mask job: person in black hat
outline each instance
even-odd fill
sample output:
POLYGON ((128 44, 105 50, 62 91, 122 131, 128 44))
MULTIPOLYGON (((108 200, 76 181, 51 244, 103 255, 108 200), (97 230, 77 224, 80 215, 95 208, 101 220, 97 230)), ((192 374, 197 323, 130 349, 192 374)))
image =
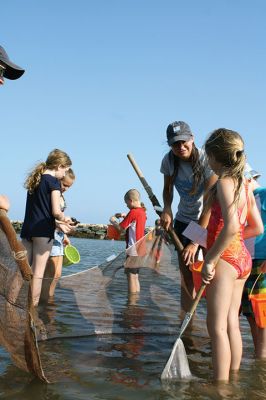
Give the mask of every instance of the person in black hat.
POLYGON ((11 80, 15 80, 21 77, 25 71, 25 70, 20 67, 12 62, 9 58, 5 50, 1 45, 0 48, 0 84, 4 84, 4 78, 10 79, 11 80))
MULTIPOLYGON (((20 67, 13 63, 9 58, 5 50, 1 45, 0 47, 0 85, 4 85, 4 78, 8 79, 13 80, 17 79, 21 77, 25 71, 20 67)), ((10 207, 9 200, 6 195, 0 195, 0 209, 5 209, 3 210, 8 211, 9 207, 10 207)))
POLYGON ((167 140, 170 150, 163 158, 160 171, 164 176, 164 183, 163 194, 164 208, 161 217, 161 223, 164 229, 168 230, 170 224, 174 223, 174 228, 185 249, 179 257, 179 266, 183 279, 183 283, 181 289, 181 308, 185 311, 189 311, 192 299, 195 293, 192 274, 189 268, 189 264, 195 261, 198 245, 181 234, 191 221, 205 223, 199 220, 202 211, 204 191, 214 184, 217 178, 209 166, 204 151, 196 147, 194 140, 194 136, 188 124, 183 121, 176 121, 168 125, 166 132, 167 140), (177 212, 174 219, 172 213, 172 203, 174 195, 174 187, 180 198, 177 212))

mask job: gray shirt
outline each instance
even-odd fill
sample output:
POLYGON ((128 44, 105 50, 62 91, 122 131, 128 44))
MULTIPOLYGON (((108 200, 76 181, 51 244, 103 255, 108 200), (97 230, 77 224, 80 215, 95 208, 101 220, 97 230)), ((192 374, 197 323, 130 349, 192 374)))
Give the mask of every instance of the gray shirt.
MULTIPOLYGON (((175 218, 177 220, 185 223, 189 223, 192 220, 197 222, 202 211, 203 201, 204 185, 214 173, 209 166, 207 162, 207 158, 203 149, 199 149, 199 159, 203 169, 202 178, 195 193, 196 194, 189 194, 193 186, 193 172, 191 164, 192 163, 181 160, 178 161, 178 171, 174 181, 174 185, 180 197, 180 200, 175 218)), ((172 151, 169 151, 164 157, 161 164, 160 172, 167 176, 172 176, 174 173, 174 157, 172 151)))

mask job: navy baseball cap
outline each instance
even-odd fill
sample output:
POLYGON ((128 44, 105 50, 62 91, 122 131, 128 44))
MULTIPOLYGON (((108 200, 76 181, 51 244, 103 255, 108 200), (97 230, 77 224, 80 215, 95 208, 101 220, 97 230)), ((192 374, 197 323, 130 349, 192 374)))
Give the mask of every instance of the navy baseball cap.
POLYGON ((12 62, 11 61, 8 56, 5 50, 1 45, 0 47, 0 65, 2 61, 4 67, 6 67, 5 71, 4 72, 4 77, 8 79, 13 80, 17 79, 21 77, 25 71, 25 70, 20 67, 12 62))
POLYGON ((175 142, 180 141, 188 141, 192 139, 193 139, 193 134, 188 124, 182 121, 176 121, 168 125, 166 132, 167 136, 167 141, 169 146, 173 145, 175 142))

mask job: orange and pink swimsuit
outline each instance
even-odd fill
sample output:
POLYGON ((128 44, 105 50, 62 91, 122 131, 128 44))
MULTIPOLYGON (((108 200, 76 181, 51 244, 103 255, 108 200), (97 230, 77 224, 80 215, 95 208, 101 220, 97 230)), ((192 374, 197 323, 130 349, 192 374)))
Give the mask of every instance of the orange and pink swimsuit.
MULTIPOLYGON (((228 247, 224 250, 220 256, 220 258, 232 265, 238 273, 238 278, 242 278, 246 276, 250 273, 252 265, 252 260, 250 254, 245 246, 243 236, 243 232, 245 225, 245 220, 242 224, 240 219, 243 209, 238 209, 238 213, 240 226, 239 230, 233 239, 228 247)), ((215 201, 211 209, 211 215, 208 226, 207 231, 207 250, 212 246, 219 235, 224 225, 221 208, 218 202, 219 201, 215 201)))

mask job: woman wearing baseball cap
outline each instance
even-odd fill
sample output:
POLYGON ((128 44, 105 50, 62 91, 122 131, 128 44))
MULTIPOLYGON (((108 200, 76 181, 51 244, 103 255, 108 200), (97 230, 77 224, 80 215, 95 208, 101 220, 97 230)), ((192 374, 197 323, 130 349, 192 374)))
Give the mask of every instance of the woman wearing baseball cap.
MULTIPOLYGON (((0 85, 4 85, 4 78, 10 79, 13 80, 17 79, 21 77, 25 71, 10 60, 5 50, 1 45, 0 47, 0 85)), ((10 206, 9 199, 4 195, 0 195, 0 209, 8 210, 10 206)))
POLYGON ((205 227, 203 216, 200 218, 203 206, 203 193, 216 182, 217 177, 209 166, 203 150, 197 148, 194 142, 194 136, 188 124, 182 121, 176 121, 168 125, 166 132, 168 145, 170 146, 170 150, 163 158, 160 171, 164 176, 164 183, 163 194, 164 208, 161 217, 162 226, 167 230, 170 224, 174 222, 174 228, 184 247, 182 255, 179 255, 179 264, 185 287, 181 286, 181 306, 184 311, 189 310, 194 293, 194 286, 191 272, 189 269, 189 264, 194 261, 195 255, 198 249, 198 244, 194 243, 181 234, 191 221, 200 222, 205 227), (180 198, 177 212, 173 220, 172 209, 172 203, 174 195, 174 186, 180 198))
POLYGON ((9 58, 6 51, 5 50, 1 45, 0 47, 0 84, 4 84, 4 78, 10 79, 11 80, 15 80, 21 77, 25 71, 25 70, 20 67, 12 62, 9 58))

